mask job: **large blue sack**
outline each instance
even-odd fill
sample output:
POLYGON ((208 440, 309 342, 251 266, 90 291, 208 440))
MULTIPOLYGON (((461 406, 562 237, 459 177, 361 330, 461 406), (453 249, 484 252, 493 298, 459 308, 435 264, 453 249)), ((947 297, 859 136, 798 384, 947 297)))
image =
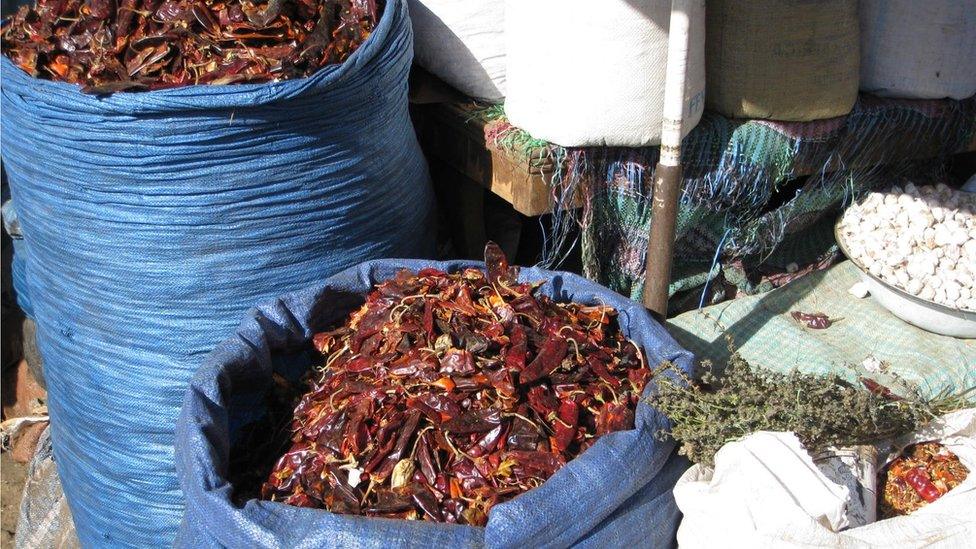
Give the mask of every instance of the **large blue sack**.
POLYGON ((309 78, 264 84, 189 87, 146 93, 120 93, 101 98, 82 94, 73 85, 33 79, 2 58, 2 154, 24 237, 26 275, 48 387, 54 452, 80 538, 86 546, 164 547, 174 540, 184 504, 176 477, 173 446, 175 425, 187 384, 203 358, 235 325, 252 304, 305 286, 370 258, 432 254, 432 200, 427 171, 407 113, 407 77, 412 57, 412 35, 404 1, 388 0, 378 28, 343 65, 325 68, 309 78))
MULTIPOLYGON (((376 547, 508 547, 517 548, 564 547, 574 544, 590 547, 671 547, 680 517, 670 491, 689 464, 674 454, 674 442, 656 440, 655 432, 667 426, 667 418, 646 404, 638 406, 635 429, 607 434, 538 488, 491 509, 486 528, 425 522, 358 517, 252 499, 241 505, 235 504, 230 483, 231 450, 249 422, 257 421, 266 411, 265 398, 273 385, 273 373, 289 378, 312 364, 309 341, 313 334, 341 321, 361 304, 372 284, 391 278, 401 268, 433 267, 451 272, 468 267, 484 268, 482 263, 382 260, 363 263, 308 289, 290 294, 250 311, 234 336, 220 344, 206 359, 190 385, 177 428, 177 469, 188 504, 176 546, 191 548, 218 547, 376 547)), ((520 281, 547 281, 538 291, 559 301, 609 305, 618 309, 621 331, 643 348, 651 365, 670 360, 689 373, 692 359, 650 315, 644 307, 579 276, 533 268, 521 270, 520 281)))

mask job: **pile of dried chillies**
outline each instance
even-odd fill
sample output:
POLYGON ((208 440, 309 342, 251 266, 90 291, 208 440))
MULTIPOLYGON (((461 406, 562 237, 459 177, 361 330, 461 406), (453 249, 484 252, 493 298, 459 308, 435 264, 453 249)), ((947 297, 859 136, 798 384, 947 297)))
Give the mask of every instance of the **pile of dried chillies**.
POLYGON ((909 514, 935 501, 960 484, 967 478, 969 471, 960 461, 958 457, 941 444, 933 441, 914 445, 906 449, 901 456, 892 461, 881 475, 882 495, 880 514, 882 519, 909 514))
POLYGON ((612 307, 557 303, 534 292, 538 285, 516 282, 517 271, 494 244, 486 247, 487 274, 472 268, 453 275, 432 269, 399 272, 394 279, 380 283, 342 327, 313 336, 314 345, 325 356, 325 364, 294 412, 292 443, 261 489, 263 498, 299 506, 322 508, 341 513, 483 525, 492 506, 538 486, 604 434, 633 427, 636 404, 651 373, 639 348, 619 332, 612 307))
POLYGON ((382 9, 383 0, 269 0, 264 4, 243 0, 38 0, 34 6, 24 6, 3 24, 2 43, 4 54, 27 73, 35 77, 78 84, 88 93, 152 90, 198 84, 260 83, 307 76, 327 65, 341 63, 372 33, 382 9))

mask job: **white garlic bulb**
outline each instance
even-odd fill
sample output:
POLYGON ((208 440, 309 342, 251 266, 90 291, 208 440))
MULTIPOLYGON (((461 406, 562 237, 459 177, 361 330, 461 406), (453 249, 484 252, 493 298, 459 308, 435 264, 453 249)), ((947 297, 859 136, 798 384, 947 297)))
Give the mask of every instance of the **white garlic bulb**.
POLYGON ((956 191, 943 184, 919 187, 908 182, 903 188, 895 186, 888 192, 871 192, 858 204, 853 205, 844 213, 839 233, 851 258, 873 276, 921 298, 954 308, 976 311, 976 194, 956 191))

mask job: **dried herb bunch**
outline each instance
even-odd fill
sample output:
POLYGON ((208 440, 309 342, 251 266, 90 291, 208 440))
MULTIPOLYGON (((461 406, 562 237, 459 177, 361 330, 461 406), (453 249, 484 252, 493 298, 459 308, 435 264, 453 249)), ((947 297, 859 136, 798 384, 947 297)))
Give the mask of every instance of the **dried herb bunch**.
POLYGON ((854 386, 837 375, 827 376, 808 375, 795 371, 785 374, 751 367, 741 356, 733 352, 727 367, 718 376, 708 363, 699 383, 689 379, 680 370, 669 364, 662 365, 654 372, 658 390, 649 403, 673 421, 670 432, 660 434, 673 436, 680 443, 680 452, 696 463, 712 465, 716 452, 725 444, 757 431, 793 431, 811 452, 828 447, 876 443, 913 431, 939 415, 962 406, 960 400, 949 397, 926 401, 917 395, 903 399, 869 380, 864 380, 866 388, 854 386), (656 374, 670 369, 677 375, 672 377, 656 374))
POLYGON ((378 286, 343 326, 314 335, 313 342, 326 362, 295 410, 292 445, 276 464, 262 490, 262 497, 294 505, 362 515, 484 525, 491 507, 538 486, 604 434, 633 427, 637 402, 651 372, 640 349, 619 332, 614 308, 557 302, 536 293, 537 285, 517 282, 517 268, 511 267, 495 244, 486 248, 487 274, 472 268, 453 275, 429 268, 415 274, 405 270, 378 286))
POLYGON ((243 0, 39 0, 32 6, 25 6, 3 23, 2 51, 17 65, 33 77, 79 84, 86 93, 151 90, 197 84, 223 84, 273 81, 307 76, 327 65, 341 63, 373 32, 384 0, 269 0, 264 4, 243 0))

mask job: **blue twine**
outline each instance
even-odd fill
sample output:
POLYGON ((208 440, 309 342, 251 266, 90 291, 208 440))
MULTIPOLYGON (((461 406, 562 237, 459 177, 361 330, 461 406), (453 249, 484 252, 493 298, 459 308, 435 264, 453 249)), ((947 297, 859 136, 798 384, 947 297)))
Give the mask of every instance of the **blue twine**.
POLYGON ((712 272, 715 268, 720 254, 726 240, 726 239, 731 232, 731 228, 727 228, 724 233, 716 249, 709 271, 709 275, 705 283, 700 299, 698 307, 699 310, 703 308, 706 294, 707 294, 712 278, 712 272))

